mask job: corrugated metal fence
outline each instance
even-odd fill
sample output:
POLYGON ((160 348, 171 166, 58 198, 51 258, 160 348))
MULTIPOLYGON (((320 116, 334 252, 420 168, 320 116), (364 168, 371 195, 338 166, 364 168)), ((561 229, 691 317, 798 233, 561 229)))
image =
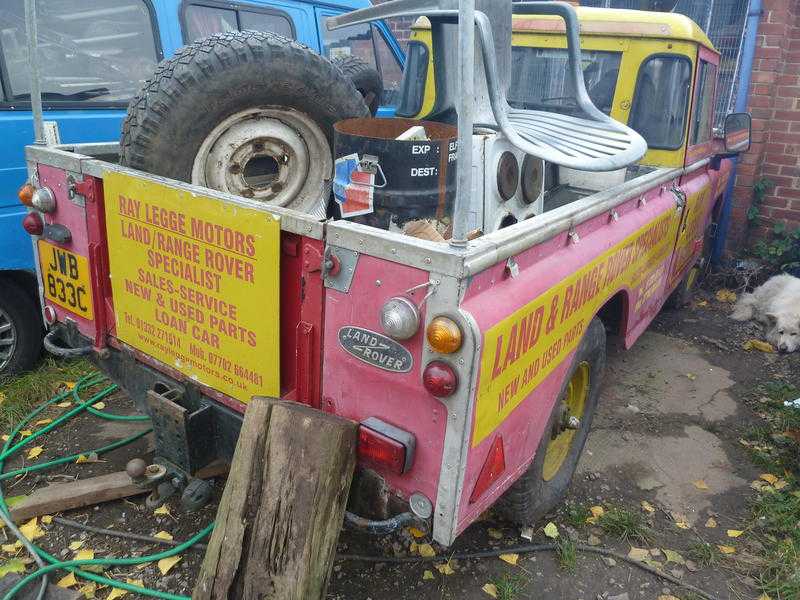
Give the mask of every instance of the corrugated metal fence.
MULTIPOLYGON (((734 108, 741 58, 742 44, 748 8, 748 0, 679 0, 673 12, 684 14, 693 19, 707 34, 721 55, 718 97, 716 112, 716 122, 719 126, 724 116, 734 108)), ((581 0, 581 6, 637 9, 641 7, 643 0, 581 0)))

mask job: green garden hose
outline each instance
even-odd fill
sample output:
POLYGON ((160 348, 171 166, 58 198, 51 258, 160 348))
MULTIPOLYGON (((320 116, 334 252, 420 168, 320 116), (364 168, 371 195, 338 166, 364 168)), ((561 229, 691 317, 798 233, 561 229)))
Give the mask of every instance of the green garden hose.
MULTIPOLYGON (((117 390, 117 385, 111 385, 96 393, 89 400, 81 401, 80 392, 106 380, 102 375, 92 374, 80 379, 71 391, 61 392, 35 409, 17 424, 0 451, 0 481, 9 477, 76 460, 80 454, 60 458, 49 462, 4 473, 5 460, 38 437, 60 425, 73 416, 85 410, 99 417, 111 420, 137 421, 149 419, 146 417, 108 414, 92 408, 93 404, 117 390), (51 423, 12 446, 13 441, 22 429, 49 406, 71 395, 74 399, 76 407, 60 416, 51 423)), ((3 596, 3 600, 11 600, 26 585, 37 578, 46 576, 51 571, 62 569, 72 572, 81 578, 143 595, 171 600, 189 600, 191 598, 133 585, 76 568, 85 565, 133 565, 169 557, 179 553, 188 548, 209 534, 213 528, 213 523, 190 539, 170 550, 145 557, 112 559, 95 559, 79 561, 61 561, 34 544, 25 544, 34 548, 36 554, 51 564, 33 572, 24 578, 3 596)), ((123 440, 82 454, 106 452, 132 442, 152 430, 148 429, 123 440)), ((0 510, 6 519, 10 519, 10 513, 0 484, 0 510)))

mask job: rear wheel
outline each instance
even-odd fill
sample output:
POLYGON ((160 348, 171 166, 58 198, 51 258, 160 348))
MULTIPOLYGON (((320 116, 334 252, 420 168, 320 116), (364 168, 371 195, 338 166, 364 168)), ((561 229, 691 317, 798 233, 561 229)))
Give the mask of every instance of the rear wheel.
POLYGON ((30 369, 41 355, 43 328, 38 309, 38 305, 14 282, 4 279, 0 287, 0 376, 11 375, 30 369))
POLYGON ((517 524, 526 525, 534 523, 562 500, 568 488, 587 438, 596 408, 606 360, 606 335, 604 326, 598 318, 593 318, 576 352, 559 396, 530 467, 507 491, 498 503, 498 508, 504 517, 517 524))
POLYGON ((154 75, 131 102, 123 125, 120 162, 133 168, 324 217, 332 177, 333 124, 340 120, 369 114, 361 96, 349 80, 332 63, 301 44, 270 32, 245 31, 216 34, 180 49, 171 60, 161 62, 154 75))

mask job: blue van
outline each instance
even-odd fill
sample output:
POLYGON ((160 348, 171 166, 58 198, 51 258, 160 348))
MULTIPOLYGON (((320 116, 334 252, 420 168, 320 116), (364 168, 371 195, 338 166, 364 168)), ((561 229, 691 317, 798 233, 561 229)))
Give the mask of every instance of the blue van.
MULTIPOLYGON (((324 27, 324 18, 371 4, 366 0, 338 0, 334 3, 299 0, 248 0, 239 2, 210 0, 37 0, 37 10, 42 96, 45 120, 57 122, 61 143, 118 141, 127 103, 162 58, 169 57, 182 45, 214 33, 247 29, 273 31, 300 42, 333 59, 355 56, 379 73, 383 82, 382 104, 377 110, 379 116, 391 116, 402 74, 404 55, 386 23, 359 25, 329 33, 324 27)), ((18 201, 16 192, 27 177, 23 147, 33 141, 23 0, 2 0, 0 7, 0 376, 29 368, 39 356, 41 348, 42 319, 34 307, 38 306, 34 267, 32 243, 20 224, 27 211, 18 201)))

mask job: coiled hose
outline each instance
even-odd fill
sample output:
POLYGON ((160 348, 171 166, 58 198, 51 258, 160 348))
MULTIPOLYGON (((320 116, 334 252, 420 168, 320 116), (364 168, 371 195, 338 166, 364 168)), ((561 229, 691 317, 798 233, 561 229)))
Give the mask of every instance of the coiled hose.
MULTIPOLYGON (((6 460, 35 439, 59 426, 81 412, 86 411, 100 418, 117 421, 147 421, 150 417, 142 416, 113 415, 96 409, 91 406, 116 391, 118 387, 114 384, 110 385, 91 396, 88 400, 82 400, 80 393, 106 380, 104 376, 94 373, 81 378, 72 389, 59 393, 32 411, 17 424, 0 450, 0 481, 23 474, 74 461, 80 456, 92 453, 101 454, 131 443, 150 432, 153 428, 148 428, 120 441, 99 448, 6 472, 4 470, 6 460), (76 406, 38 430, 14 444, 15 439, 23 428, 52 404, 59 402, 71 396, 76 406)), ((109 566, 132 565, 159 560, 179 554, 210 534, 213 528, 213 522, 188 540, 168 550, 151 555, 133 558, 116 558, 62 561, 51 555, 26 538, 13 524, 0 482, 0 518, 33 555, 40 568, 23 578, 3 596, 3 600, 11 600, 29 583, 42 577, 42 584, 37 595, 37 600, 42 600, 46 591, 48 574, 56 570, 67 570, 84 579, 130 592, 170 600, 192 600, 188 597, 134 585, 82 570, 82 566, 100 565, 109 566)))

